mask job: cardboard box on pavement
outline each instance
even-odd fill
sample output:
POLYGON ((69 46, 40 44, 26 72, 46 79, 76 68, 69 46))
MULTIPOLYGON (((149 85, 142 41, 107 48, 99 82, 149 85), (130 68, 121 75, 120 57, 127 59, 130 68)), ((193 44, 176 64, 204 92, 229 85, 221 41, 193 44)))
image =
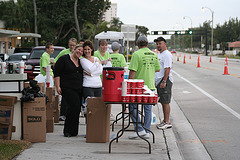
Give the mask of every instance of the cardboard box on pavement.
POLYGON ((104 143, 109 142, 110 138, 110 121, 111 105, 107 105, 103 102, 101 97, 97 97, 95 98, 88 98, 87 101, 87 125, 86 138, 86 142, 91 143, 104 143))
POLYGON ((55 87, 47 87, 46 90, 46 95, 48 96, 49 100, 49 102, 51 102, 55 101, 55 87))
POLYGON ((13 123, 13 119, 14 107, 4 106, 0 106, 0 123, 3 124, 7 124, 5 125, 11 124, 13 123))
POLYGON ((0 124, 0 139, 7 140, 11 140, 12 130, 12 124, 8 125, 0 124))
POLYGON ((51 133, 54 132, 54 119, 52 116, 52 119, 50 119, 46 120, 46 129, 47 133, 51 133))
POLYGON ((10 96, 0 95, 0 106, 12 106, 13 107, 16 102, 17 104, 17 97, 13 96, 10 96))
POLYGON ((32 142, 46 142, 46 106, 45 101, 46 103, 45 97, 36 97, 34 101, 26 102, 23 103, 23 139, 32 142))
MULTIPOLYGON (((39 82, 36 84, 40 87, 40 91, 45 93, 45 83, 41 82, 39 82)), ((29 87, 30 87, 30 83, 28 82, 24 82, 24 88, 29 87)))

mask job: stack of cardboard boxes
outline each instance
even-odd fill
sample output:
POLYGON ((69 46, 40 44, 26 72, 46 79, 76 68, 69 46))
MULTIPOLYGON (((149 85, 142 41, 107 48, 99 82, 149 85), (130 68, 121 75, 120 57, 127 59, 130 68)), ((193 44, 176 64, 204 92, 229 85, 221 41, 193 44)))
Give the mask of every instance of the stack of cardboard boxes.
MULTIPOLYGON (((46 133, 54 132, 54 119, 58 119, 56 120, 58 123, 59 113, 58 102, 59 96, 55 96, 55 88, 53 87, 44 88, 44 83, 39 83, 37 84, 40 88, 40 91, 44 92, 47 96, 49 100, 46 104, 46 98, 44 97, 35 97, 35 100, 33 101, 23 103, 23 138, 32 142, 45 142, 46 140, 46 133)), ((25 82, 24 87, 25 87, 29 86, 29 82, 25 82)))
POLYGON ((44 97, 35 97, 34 101, 24 102, 23 105, 23 139, 32 142, 46 142, 46 98, 44 97))
POLYGON ((17 103, 17 97, 13 96, 2 96, 1 94, 0 99, 0 139, 10 140, 11 138, 12 132, 14 131, 14 127, 12 126, 13 122, 14 104, 17 103))

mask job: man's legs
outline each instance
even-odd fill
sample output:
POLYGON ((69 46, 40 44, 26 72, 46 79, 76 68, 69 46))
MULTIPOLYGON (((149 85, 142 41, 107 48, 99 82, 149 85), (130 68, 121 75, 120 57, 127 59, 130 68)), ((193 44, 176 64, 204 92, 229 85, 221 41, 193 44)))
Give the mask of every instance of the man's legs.
POLYGON ((144 105, 144 117, 145 115, 144 120, 144 127, 147 129, 149 130, 147 130, 146 131, 148 134, 151 126, 152 116, 152 105, 144 105))
POLYGON ((162 103, 162 107, 164 116, 164 120, 166 123, 170 123, 169 119, 170 113, 170 104, 164 103, 162 103))

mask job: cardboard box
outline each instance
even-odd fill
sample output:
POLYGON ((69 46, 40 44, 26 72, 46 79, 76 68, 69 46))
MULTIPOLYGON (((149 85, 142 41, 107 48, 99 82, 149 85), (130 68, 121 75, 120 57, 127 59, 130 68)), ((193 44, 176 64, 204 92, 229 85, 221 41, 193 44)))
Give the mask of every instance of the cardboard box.
POLYGON ((46 112, 46 120, 52 120, 53 118, 53 111, 54 111, 53 107, 53 103, 49 102, 47 103, 46 112))
POLYGON ((46 90, 46 95, 48 96, 49 100, 49 102, 51 102, 55 101, 55 87, 47 87, 46 90))
POLYGON ((53 102, 53 106, 54 110, 59 110, 59 95, 56 95, 55 97, 55 101, 53 102))
POLYGON ((53 116, 51 120, 46 120, 46 131, 47 133, 51 133, 54 132, 54 119, 53 116))
POLYGON ((32 142, 46 142, 46 110, 45 97, 36 97, 34 101, 26 102, 23 103, 23 139, 32 142))
POLYGON ((6 125, 0 124, 0 139, 9 140, 11 140, 12 130, 11 132, 12 128, 12 125, 10 124, 11 125, 6 125))
POLYGON ((103 102, 101 97, 96 97, 98 98, 88 98, 87 101, 87 122, 86 141, 88 143, 104 143, 109 142, 110 136, 110 121, 111 105, 107 105, 103 102))
POLYGON ((54 110, 54 123, 59 123, 59 110, 57 109, 58 110, 54 110))
POLYGON ((8 124, 12 124, 13 123, 13 119, 14 107, 4 106, 0 106, 0 123, 8 125, 8 124))
POLYGON ((15 103, 17 103, 17 97, 13 96, 10 96, 0 95, 0 106, 14 106, 15 103))
MULTIPOLYGON (((45 93, 45 83, 43 82, 39 82, 36 84, 40 87, 40 91, 45 93)), ((24 82, 24 88, 29 87, 30 87, 30 83, 28 82, 24 82)))

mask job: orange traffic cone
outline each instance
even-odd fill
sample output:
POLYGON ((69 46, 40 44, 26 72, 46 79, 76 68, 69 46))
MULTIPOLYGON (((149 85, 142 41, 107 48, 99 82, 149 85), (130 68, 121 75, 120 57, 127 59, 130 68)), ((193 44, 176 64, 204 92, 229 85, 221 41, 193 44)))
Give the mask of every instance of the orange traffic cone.
POLYGON ((179 53, 179 57, 181 57, 181 53, 179 53))
POLYGON ((190 54, 189 59, 191 59, 191 55, 190 54))
POLYGON ((212 62, 212 59, 210 55, 210 62, 212 62))
POLYGON ((197 67, 200 67, 200 55, 198 55, 198 60, 197 67))
POLYGON ((224 68, 224 74, 222 75, 229 75, 228 70, 228 65, 227 56, 226 56, 224 68))
POLYGON ((186 55, 184 55, 184 59, 183 64, 186 64, 185 57, 186 59, 186 55))

